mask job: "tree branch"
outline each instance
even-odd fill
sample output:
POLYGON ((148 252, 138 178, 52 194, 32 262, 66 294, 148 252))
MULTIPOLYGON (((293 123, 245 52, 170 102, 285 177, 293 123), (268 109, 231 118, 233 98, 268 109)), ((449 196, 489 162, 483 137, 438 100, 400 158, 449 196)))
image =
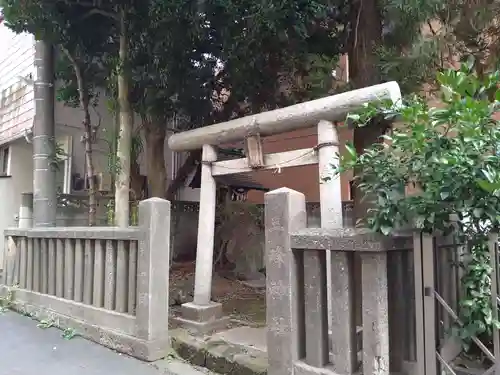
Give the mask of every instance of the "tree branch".
POLYGON ((437 34, 432 25, 431 21, 429 20, 428 19, 427 24, 430 30, 433 35, 434 36, 438 35, 437 34))
POLYGON ((94 126, 94 130, 96 131, 100 128, 102 121, 102 117, 100 113, 96 108, 96 107, 92 105, 92 109, 93 109, 95 113, 98 118, 98 122, 96 126, 94 126))
POLYGON ((88 12, 83 16, 82 16, 81 20, 83 20, 95 14, 103 15, 104 16, 112 19, 118 22, 119 18, 116 14, 107 11, 100 9, 94 8, 88 12))

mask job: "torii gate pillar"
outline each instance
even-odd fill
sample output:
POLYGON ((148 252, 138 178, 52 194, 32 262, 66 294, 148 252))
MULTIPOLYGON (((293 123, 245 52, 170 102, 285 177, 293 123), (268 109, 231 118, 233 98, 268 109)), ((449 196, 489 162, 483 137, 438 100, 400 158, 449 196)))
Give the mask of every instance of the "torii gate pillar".
POLYGON ((194 298, 193 302, 183 304, 181 308, 182 317, 177 319, 187 328, 191 328, 196 333, 206 334, 223 327, 229 322, 229 318, 223 316, 222 304, 211 301, 211 294, 213 267, 214 237, 215 227, 216 203, 216 183, 212 171, 212 163, 217 162, 217 151, 215 147, 210 145, 203 145, 202 151, 201 184, 198 227, 195 277, 194 298))

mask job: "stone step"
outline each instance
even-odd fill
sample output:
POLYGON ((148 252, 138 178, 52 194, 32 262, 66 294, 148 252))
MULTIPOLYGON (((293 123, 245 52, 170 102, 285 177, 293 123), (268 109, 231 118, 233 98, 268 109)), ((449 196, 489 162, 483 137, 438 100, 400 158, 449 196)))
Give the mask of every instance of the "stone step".
POLYGON ((217 337, 197 336, 191 335, 187 330, 179 328, 170 331, 172 346, 179 356, 191 364, 203 367, 220 374, 235 375, 262 375, 267 374, 268 361, 267 354, 260 350, 235 344, 229 343, 217 337))
MULTIPOLYGON (((220 374, 237 375, 260 375, 267 374, 268 363, 266 335, 266 328, 237 327, 208 336, 192 335, 188 330, 180 328, 171 330, 170 332, 173 348, 181 358, 193 365, 203 367, 220 374)), ((357 326, 358 354, 359 367, 362 365, 362 352, 360 348, 362 337, 362 328, 357 326)), ((407 374, 415 373, 408 369, 407 374)))

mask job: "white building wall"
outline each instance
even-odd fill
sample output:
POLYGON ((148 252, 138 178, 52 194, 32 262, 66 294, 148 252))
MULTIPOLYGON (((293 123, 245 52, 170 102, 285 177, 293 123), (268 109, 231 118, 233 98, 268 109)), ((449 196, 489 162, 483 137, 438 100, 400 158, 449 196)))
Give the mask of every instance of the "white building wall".
POLYGON ((0 24, 0 144, 8 142, 22 135, 27 130, 32 128, 34 116, 34 98, 33 85, 29 84, 26 80, 32 80, 35 72, 34 61, 35 48, 34 45, 34 36, 27 34, 16 34, 9 30, 4 24, 0 24))
POLYGON ((16 223, 16 217, 18 214, 21 203, 21 195, 25 192, 32 192, 33 180, 33 161, 32 157, 33 151, 32 144, 27 143, 24 137, 7 145, 10 147, 9 176, 0 178, 0 248, 0 265, 3 265, 4 245, 4 239, 3 232, 6 228, 13 227, 16 223))
MULTIPOLYGON (((85 173, 85 154, 84 143, 80 142, 84 132, 82 123, 83 115, 81 110, 65 106, 60 102, 56 102, 56 133, 57 137, 72 136, 73 161, 72 162, 72 173, 78 173, 83 177, 85 173)), ((93 156, 95 173, 101 173, 110 175, 109 161, 111 153, 111 142, 116 135, 117 131, 116 117, 109 111, 104 99, 104 95, 100 95, 102 99, 97 107, 91 110, 91 119, 93 124, 101 123, 97 136, 97 143, 93 144, 93 156)), ((140 119, 137 115, 134 121, 134 126, 141 138, 143 149, 138 159, 141 174, 147 176, 148 172, 147 167, 146 149, 147 145, 142 130, 142 124, 140 119)), ((167 174, 167 185, 175 175, 174 172, 178 166, 175 159, 174 154, 168 147, 168 136, 165 141, 164 157, 167 174)), ((195 192, 195 196, 185 200, 198 200, 195 192)))
MULTIPOLYGON (((55 106, 56 136, 59 139, 65 136, 71 136, 72 142, 71 148, 72 150, 72 174, 79 173, 81 177, 84 177, 86 172, 85 161, 85 144, 81 141, 84 135, 83 118, 83 111, 78 108, 74 108, 66 106, 61 102, 56 102, 55 106)), ((93 158, 94 170, 96 174, 101 173, 105 174, 109 177, 110 173, 108 165, 108 161, 110 153, 110 149, 107 141, 109 138, 108 134, 112 134, 115 122, 115 117, 108 110, 105 103, 101 101, 98 106, 90 111, 92 124, 97 125, 100 119, 101 124, 97 133, 97 141, 93 145, 93 158)))

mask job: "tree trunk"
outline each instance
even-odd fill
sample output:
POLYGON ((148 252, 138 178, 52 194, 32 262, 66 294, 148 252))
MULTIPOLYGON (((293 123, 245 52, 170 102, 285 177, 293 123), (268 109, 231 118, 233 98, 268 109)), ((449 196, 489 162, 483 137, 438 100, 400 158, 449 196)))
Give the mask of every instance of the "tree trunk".
POLYGON ((119 68, 118 77, 118 93, 119 111, 120 129, 117 147, 117 156, 119 169, 116 177, 115 186, 115 224, 120 227, 127 227, 129 224, 129 194, 130 172, 130 164, 131 144, 133 125, 133 115, 129 100, 128 61, 128 43, 126 10, 122 8, 120 16, 119 68))
POLYGON ((95 226, 96 224, 97 198, 96 200, 96 186, 94 178, 93 151, 92 153, 92 130, 90 120, 90 116, 88 106, 84 110, 84 125, 85 133, 84 138, 85 146, 85 156, 87 171, 87 178, 89 182, 89 210, 88 214, 89 220, 89 226, 95 226))
MULTIPOLYGON (((355 88, 361 88, 380 83, 375 52, 382 42, 382 19, 377 0, 354 0, 352 4, 350 20, 352 30, 349 39, 349 76, 355 88)), ((355 127, 353 137, 354 145, 358 153, 362 153, 364 149, 375 143, 380 141, 380 136, 385 132, 386 128, 381 124, 373 123, 363 127, 355 127)), ((354 203, 354 215, 356 220, 365 217, 368 208, 365 202, 362 201, 362 195, 355 186, 354 203)))
MULTIPOLYGON (((355 88, 361 88, 379 83, 379 77, 376 64, 375 50, 382 42, 382 21, 378 6, 377 0, 353 0, 351 4, 351 31, 349 43, 349 76, 355 88)), ((363 127, 355 127, 353 133, 353 142, 358 153, 362 153, 365 148, 378 141, 384 130, 376 127, 379 124, 369 124, 363 127)), ((355 279, 354 283, 355 315, 356 325, 362 325, 362 313, 361 262, 359 254, 355 254, 353 264, 355 279)), ((365 219, 369 207, 358 188, 354 185, 353 210, 355 222, 365 219)), ((355 175, 359 174, 359 170, 354 170, 355 175)))
POLYGON ((96 220, 97 203, 96 194, 96 189, 94 177, 94 170, 92 144, 93 140, 92 127, 89 108, 89 97, 85 79, 80 65, 72 55, 66 49, 64 52, 72 64, 75 74, 78 88, 80 105, 84 113, 84 117, 82 122, 84 127, 85 160, 86 164, 86 175, 89 185, 89 210, 88 212, 89 226, 96 226, 96 220))
POLYGON ((164 198, 166 193, 166 186, 167 174, 165 165, 164 146, 166 134, 166 129, 164 124, 152 123, 146 123, 144 128, 145 130, 146 144, 147 175, 149 190, 149 197, 155 197, 164 198))

